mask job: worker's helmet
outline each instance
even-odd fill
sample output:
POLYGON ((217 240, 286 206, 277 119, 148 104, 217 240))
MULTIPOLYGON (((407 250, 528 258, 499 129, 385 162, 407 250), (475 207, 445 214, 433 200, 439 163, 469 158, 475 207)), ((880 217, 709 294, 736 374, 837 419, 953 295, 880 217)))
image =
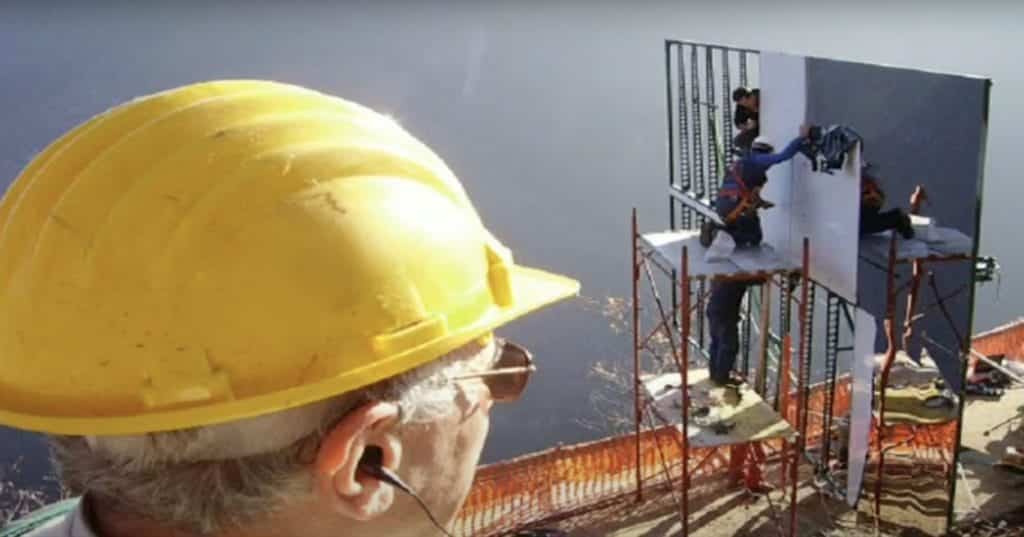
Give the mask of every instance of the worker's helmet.
POLYGON ((200 426, 264 414, 321 400, 397 375, 489 334, 495 327, 578 291, 576 281, 514 264, 511 253, 485 229, 461 185, 442 160, 392 120, 353 103, 299 87, 265 81, 222 81, 191 85, 138 99, 95 117, 52 143, 26 167, 0 203, 0 424, 50 433, 80 435, 135 434, 200 426))
POLYGON ((774 147, 767 136, 757 136, 750 147, 753 152, 767 153, 771 153, 774 151, 774 147))

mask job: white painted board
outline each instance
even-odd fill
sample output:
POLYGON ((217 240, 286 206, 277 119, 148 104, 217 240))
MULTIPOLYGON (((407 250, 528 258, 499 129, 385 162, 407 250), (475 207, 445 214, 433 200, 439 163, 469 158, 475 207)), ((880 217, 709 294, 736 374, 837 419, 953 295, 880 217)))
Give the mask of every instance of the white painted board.
MULTIPOLYGON (((798 133, 799 126, 804 122, 806 106, 806 61, 803 57, 777 53, 763 52, 760 56, 760 134, 773 142, 779 150, 798 133)), ((791 257, 795 253, 791 245, 795 242, 792 237, 793 194, 792 189, 793 179, 792 160, 772 167, 768 172, 768 182, 762 190, 762 196, 776 204, 774 208, 760 212, 765 242, 772 245, 782 254, 791 257)))
MULTIPOLYGON (((769 180, 764 190, 764 197, 776 203, 775 208, 761 212, 765 238, 780 254, 795 260, 801 259, 803 238, 810 238, 810 277, 851 302, 856 303, 860 187, 859 182, 860 152, 857 148, 847 159, 844 167, 831 173, 814 172, 809 160, 799 154, 791 160, 772 167, 768 173, 769 180)), ((761 103, 761 134, 770 138, 778 152, 799 133, 799 128, 806 120, 807 92, 807 76, 806 57, 777 53, 761 53, 760 59, 761 103)))
POLYGON ((874 343, 876 334, 876 322, 873 316, 860 308, 856 309, 854 351, 852 370, 851 421, 849 430, 848 473, 846 500, 850 506, 855 506, 859 498, 863 483, 864 472, 869 448, 872 414, 873 380, 875 365, 874 343))
POLYGON ((679 230, 642 234, 641 239, 657 253, 660 262, 679 272, 683 246, 687 248, 689 263, 689 277, 734 276, 742 274, 789 270, 798 270, 800 265, 781 257, 770 245, 762 245, 758 247, 748 247, 735 249, 727 260, 708 261, 705 255, 707 250, 699 243, 699 231, 689 230, 679 230))

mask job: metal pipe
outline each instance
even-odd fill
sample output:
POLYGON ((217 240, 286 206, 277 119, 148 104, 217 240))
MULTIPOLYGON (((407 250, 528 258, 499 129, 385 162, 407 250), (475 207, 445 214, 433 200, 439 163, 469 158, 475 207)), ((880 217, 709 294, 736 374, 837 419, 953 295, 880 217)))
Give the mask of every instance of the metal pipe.
POLYGON ((680 325, 681 334, 680 341, 684 343, 681 345, 680 368, 681 372, 682 440, 682 512, 681 517, 682 533, 684 537, 688 536, 688 521, 689 507, 688 503, 689 477, 689 452, 688 429, 689 390, 688 373, 689 347, 690 315, 689 311, 690 293, 688 259, 688 248, 683 246, 681 256, 681 265, 680 292, 683 305, 683 313, 680 325))
POLYGON ((876 448, 878 456, 878 463, 875 487, 875 511, 876 517, 880 516, 881 504, 881 493, 883 480, 885 452, 882 448, 884 433, 886 429, 885 414, 886 405, 885 398, 889 374, 897 352, 895 329, 895 303, 896 299, 894 289, 895 285, 894 278, 896 259, 896 237, 894 233, 890 240, 890 245, 887 276, 886 315, 884 322, 888 344, 887 351, 880 377, 879 386, 879 405, 878 433, 876 437, 876 448))
POLYGON ((769 282, 768 284, 762 286, 761 300, 760 321, 760 343, 758 368, 755 377, 755 390, 761 398, 766 398, 767 366, 770 338, 770 310, 771 287, 769 282))
MULTIPOLYGON (((792 352, 791 337, 789 334, 785 334, 782 339, 781 348, 780 366, 781 374, 778 389, 780 396, 779 412, 785 421, 790 419, 788 410, 789 408, 791 388, 791 377, 790 373, 791 369, 792 352)), ((785 489, 790 469, 789 467, 791 462, 785 455, 782 459, 780 467, 781 471, 781 486, 783 490, 785 489)), ((789 452, 791 442, 783 438, 783 453, 789 452)), ((792 443, 795 449, 795 439, 792 443)))
MULTIPOLYGON (((910 343, 913 336, 913 330, 914 314, 917 308, 921 281, 923 269, 923 263, 919 258, 912 261, 912 273, 910 285, 910 290, 908 294, 902 338, 902 345, 904 349, 909 348, 910 343)), ((909 210, 910 214, 919 214, 921 203, 926 197, 924 189, 918 184, 911 196, 909 210)))
POLYGON ((794 447, 794 458, 791 469, 791 494, 790 537, 796 537, 797 511, 797 485, 800 457, 806 443, 806 418, 802 411, 807 395, 804 388, 805 370, 805 358, 807 351, 807 339, 805 335, 808 325, 808 316, 809 306, 808 301, 810 280, 809 269, 809 238, 804 237, 802 248, 801 300, 798 315, 799 331, 801 335, 799 346, 799 360, 797 384, 796 419, 798 426, 798 435, 794 447))
POLYGON ((638 228, 637 211, 635 206, 632 211, 631 228, 632 272, 632 298, 633 344, 635 433, 636 481, 636 502, 641 502, 643 498, 642 466, 640 445, 642 412, 641 405, 639 362, 640 351, 639 344, 640 329, 638 295, 639 272, 637 251, 638 245, 637 240, 638 228))

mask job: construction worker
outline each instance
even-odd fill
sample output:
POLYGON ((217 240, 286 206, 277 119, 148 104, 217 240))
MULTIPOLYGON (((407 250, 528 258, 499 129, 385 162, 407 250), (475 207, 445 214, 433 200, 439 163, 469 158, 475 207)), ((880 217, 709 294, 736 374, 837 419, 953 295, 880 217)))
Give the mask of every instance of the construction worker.
POLYGON ((454 517, 469 490, 495 401, 516 400, 534 368, 528 351, 491 335, 494 330, 518 317, 578 292, 577 281, 515 264, 509 250, 487 231, 457 178, 433 152, 390 119, 353 103, 300 87, 265 81, 219 81, 186 86, 132 101, 91 119, 54 142, 28 165, 0 203, 0 341, 0 424, 48 434, 62 482, 80 497, 41 510, 0 530, 0 535, 103 537, 437 535, 454 517))
POLYGON ((748 152, 754 139, 759 135, 759 88, 750 89, 745 87, 741 87, 733 90, 732 99, 735 105, 734 112, 734 125, 740 132, 733 138, 733 145, 743 153, 748 152))
MULTIPOLYGON (((723 230, 731 236, 738 247, 758 246, 764 238, 757 210, 774 206, 761 198, 760 191, 767 181, 767 171, 771 166, 792 159, 806 141, 809 130, 809 126, 802 126, 798 137, 791 141, 781 153, 774 153, 771 143, 762 137, 755 139, 749 153, 734 163, 722 184, 715 201, 715 209, 725 225, 723 230)), ((709 349, 709 375, 711 382, 717 385, 733 384, 736 380, 730 377, 739 348, 738 326, 742 301, 746 291, 751 282, 747 280, 713 280, 706 312, 709 325, 710 340, 709 349)), ((701 231, 701 243, 710 243, 714 225, 705 224, 701 231)))
POLYGON ((890 230, 896 230, 904 239, 912 239, 915 235, 910 216, 898 207, 885 211, 881 210, 885 202, 885 192, 881 189, 878 179, 870 173, 869 166, 863 166, 861 173, 861 196, 859 233, 861 237, 890 230))

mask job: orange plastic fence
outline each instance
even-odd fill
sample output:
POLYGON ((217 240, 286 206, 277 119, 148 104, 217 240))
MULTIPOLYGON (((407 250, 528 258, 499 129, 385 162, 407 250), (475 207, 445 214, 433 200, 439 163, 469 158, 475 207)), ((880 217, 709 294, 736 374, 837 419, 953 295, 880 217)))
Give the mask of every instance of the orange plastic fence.
MULTIPOLYGON (((481 537, 498 535, 532 523, 579 514, 619 501, 631 501, 636 492, 635 435, 629 434, 576 445, 560 447, 481 467, 469 496, 455 523, 455 530, 458 535, 481 537)), ((665 494, 669 485, 678 486, 682 460, 679 432, 674 426, 667 426, 642 432, 640 464, 648 497, 665 494)), ((692 449, 690 453, 691 499, 720 488, 728 478, 729 446, 715 448, 692 449)), ((825 394, 821 385, 812 388, 809 402, 808 447, 817 446, 823 436, 823 410, 825 406, 825 394)), ((850 402, 850 384, 848 379, 837 383, 834 415, 848 414, 850 402)), ((778 454, 782 442, 765 442, 764 447, 769 458, 778 454)), ((796 401, 795 396, 789 406, 791 413, 796 401)))
MULTIPOLYGON (((898 464, 899 459, 889 459, 890 455, 894 455, 914 464, 919 465, 935 465, 945 468, 952 463, 957 425, 955 421, 945 423, 926 425, 910 425, 906 424, 890 425, 885 432, 884 441, 886 453, 886 465, 894 463, 898 464)), ((875 445, 877 431, 877 422, 872 427, 871 445, 875 445)))
MULTIPOLYGON (((457 534, 477 536, 499 535, 512 529, 543 520, 580 513, 617 501, 625 501, 635 496, 636 489, 635 435, 624 435, 582 444, 557 448, 480 468, 469 496, 456 522, 457 534)), ((667 426, 641 433, 641 465, 646 490, 663 489, 670 479, 677 481, 681 472, 680 434, 675 427, 667 426)), ((702 486, 725 477, 723 470, 728 466, 727 451, 723 449, 693 449, 691 453, 691 468, 704 461, 692 478, 702 486)))
MULTIPOLYGON (((455 523, 456 534, 483 537, 495 536, 532 523, 583 513, 618 501, 630 501, 636 493, 635 435, 630 434, 564 447, 559 447, 480 468, 469 496, 455 523)), ((921 468, 950 465, 955 442, 956 422, 924 426, 899 425, 886 431, 887 467, 897 472, 901 458, 921 468)), ((682 459, 678 431, 670 426, 641 433, 641 464, 645 490, 663 495, 671 483, 678 487, 682 459)), ((691 450, 690 466, 692 479, 691 498, 726 482, 728 469, 728 447, 691 450)), ((1012 359, 1024 356, 1024 319, 975 339, 974 347, 984 354, 1006 353, 1012 359)), ((809 390, 807 450, 819 448, 824 435, 825 392, 821 384, 809 390)), ((851 382, 846 378, 837 383, 833 416, 845 416, 850 412, 851 382)), ((791 397, 783 416, 792 422, 797 398, 791 397)), ((782 442, 765 442, 768 457, 778 454, 782 442)), ((871 445, 878 430, 873 427, 871 445)))
POLYGON ((972 341, 973 348, 979 352, 988 356, 1003 354, 1010 360, 1019 361, 1024 360, 1024 319, 1019 319, 1014 322, 975 336, 972 341))

